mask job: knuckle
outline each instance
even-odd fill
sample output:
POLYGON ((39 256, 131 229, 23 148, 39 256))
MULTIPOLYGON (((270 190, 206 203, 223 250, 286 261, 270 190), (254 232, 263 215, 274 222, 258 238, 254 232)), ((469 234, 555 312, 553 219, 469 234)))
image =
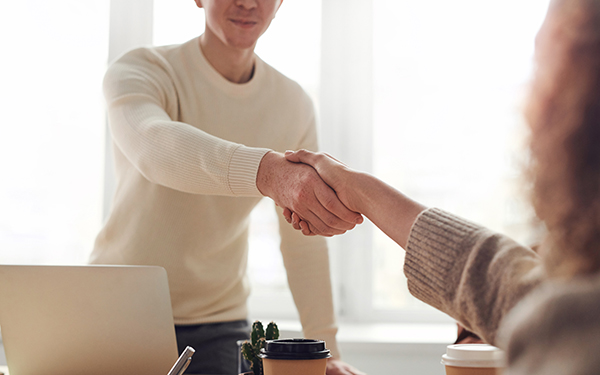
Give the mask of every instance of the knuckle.
POLYGON ((297 212, 297 205, 300 204, 305 201, 307 197, 307 193, 305 189, 297 189, 292 193, 292 197, 296 206, 292 209, 297 212))

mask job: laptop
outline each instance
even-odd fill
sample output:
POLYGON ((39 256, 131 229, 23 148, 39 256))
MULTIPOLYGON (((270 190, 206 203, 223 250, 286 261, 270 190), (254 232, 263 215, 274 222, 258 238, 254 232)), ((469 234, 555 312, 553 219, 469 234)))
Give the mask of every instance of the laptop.
POLYGON ((171 304, 166 272, 162 267, 146 266, 26 266, 0 265, 0 326, 10 375, 166 375, 178 357, 171 304))

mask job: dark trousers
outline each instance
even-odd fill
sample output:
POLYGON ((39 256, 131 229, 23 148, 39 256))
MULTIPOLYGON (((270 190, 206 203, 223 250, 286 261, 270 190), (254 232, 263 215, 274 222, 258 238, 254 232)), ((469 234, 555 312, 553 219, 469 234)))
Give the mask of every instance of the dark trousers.
MULTIPOLYGON (((195 349, 195 353, 189 366, 185 373, 188 374, 207 374, 230 375, 238 374, 238 360, 240 356, 237 341, 249 339, 250 327, 248 321, 244 320, 237 321, 191 325, 176 325, 175 329, 178 348, 180 354, 184 350, 186 346, 190 346, 195 349)), ((248 371, 246 362, 242 364, 242 372, 248 371)))

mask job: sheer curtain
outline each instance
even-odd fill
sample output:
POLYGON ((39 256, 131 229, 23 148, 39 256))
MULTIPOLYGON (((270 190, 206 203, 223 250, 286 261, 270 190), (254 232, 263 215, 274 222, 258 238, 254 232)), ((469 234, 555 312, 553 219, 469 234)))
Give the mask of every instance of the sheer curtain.
MULTIPOLYGON (((526 159, 525 144, 526 128, 521 112, 532 68, 534 39, 548 5, 548 0, 485 2, 474 0, 447 1, 441 0, 408 1, 374 0, 374 52, 373 173, 426 205, 443 208, 529 244, 536 241, 529 221, 533 216, 526 199, 525 182, 520 178, 526 159)), ((422 310, 429 309, 409 296, 402 271, 403 252, 380 232, 376 230, 373 241, 372 307, 375 311, 422 310)))

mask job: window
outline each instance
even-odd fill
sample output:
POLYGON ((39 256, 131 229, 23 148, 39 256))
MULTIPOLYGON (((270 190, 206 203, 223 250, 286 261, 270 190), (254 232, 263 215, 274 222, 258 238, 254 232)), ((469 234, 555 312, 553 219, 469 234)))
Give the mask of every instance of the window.
POLYGON ((3 2, 0 13, 0 32, 4 54, 0 66, 0 100, 3 110, 2 136, 0 136, 0 172, 2 179, 0 192, 0 264, 72 264, 85 262, 101 225, 105 122, 101 83, 106 67, 108 49, 109 1, 105 0, 90 2, 60 0, 49 2, 35 1, 31 2, 15 1, 3 2))
MULTIPOLYGON (((528 223, 531 216, 520 175, 524 166, 525 125, 521 115, 521 109, 532 67, 534 37, 544 17, 549 0, 488 2, 469 0, 450 2, 442 0, 412 1, 376 0, 374 4, 373 73, 373 173, 387 182, 424 204, 442 208, 506 234, 527 244, 533 241, 528 223)), ((404 253, 380 231, 375 231, 373 241, 372 309, 383 316, 389 311, 430 309, 409 296, 402 270, 404 253)))

